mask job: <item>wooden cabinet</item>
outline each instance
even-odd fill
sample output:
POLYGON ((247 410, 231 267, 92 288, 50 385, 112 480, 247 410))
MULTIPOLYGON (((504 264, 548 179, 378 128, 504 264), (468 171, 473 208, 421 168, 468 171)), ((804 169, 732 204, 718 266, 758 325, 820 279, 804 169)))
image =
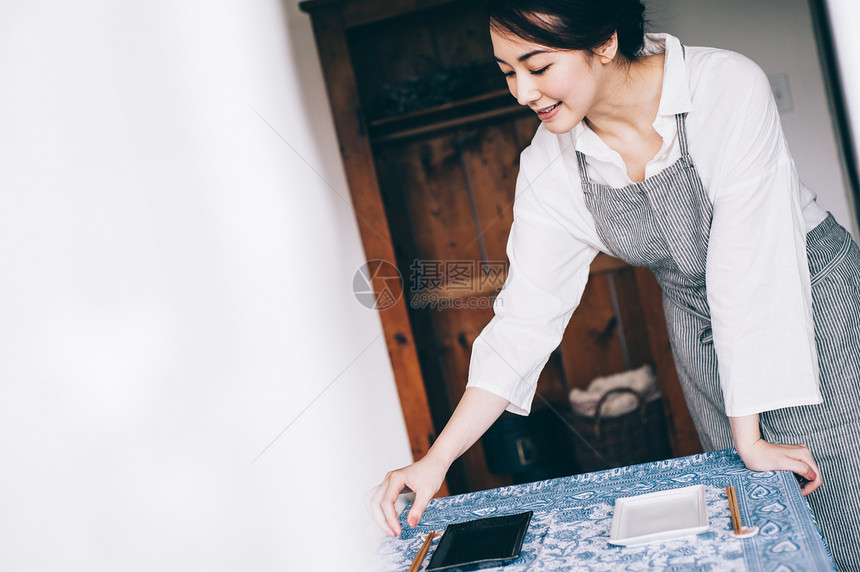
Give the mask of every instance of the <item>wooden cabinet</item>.
MULTIPOLYGON (((380 314, 414 458, 424 456, 465 389, 471 344, 492 316, 492 299, 501 286, 505 271, 505 246, 512 219, 512 206, 519 156, 538 126, 536 115, 514 102, 493 59, 486 22, 475 1, 312 0, 301 4, 312 20, 343 159, 367 260, 376 268, 391 262, 403 278, 403 296, 388 298, 380 314)), ((652 363, 660 380, 673 451, 677 455, 699 452, 699 446, 679 388, 663 319, 659 289, 650 271, 632 268, 603 254, 592 264, 592 278, 559 349, 554 352, 541 376, 535 406, 564 410, 569 389, 584 386, 594 377, 652 363)), ((444 493, 483 489, 510 483, 512 477, 489 473, 482 446, 475 446, 451 470, 444 493)), ((375 274, 373 286, 377 294, 389 293, 383 271, 375 274)))

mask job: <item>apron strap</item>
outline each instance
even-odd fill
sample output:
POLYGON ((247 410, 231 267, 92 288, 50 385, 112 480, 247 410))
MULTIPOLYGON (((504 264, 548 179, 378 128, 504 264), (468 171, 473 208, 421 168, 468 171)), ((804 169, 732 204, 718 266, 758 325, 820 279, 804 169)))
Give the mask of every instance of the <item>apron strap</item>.
POLYGON ((679 140, 681 155, 686 158, 689 157, 689 151, 685 123, 686 113, 676 114, 676 123, 679 140))
POLYGON ((576 153, 579 169, 580 174, 581 182, 584 187, 590 184, 590 181, 587 169, 586 159, 585 155, 581 152, 577 150, 576 153))

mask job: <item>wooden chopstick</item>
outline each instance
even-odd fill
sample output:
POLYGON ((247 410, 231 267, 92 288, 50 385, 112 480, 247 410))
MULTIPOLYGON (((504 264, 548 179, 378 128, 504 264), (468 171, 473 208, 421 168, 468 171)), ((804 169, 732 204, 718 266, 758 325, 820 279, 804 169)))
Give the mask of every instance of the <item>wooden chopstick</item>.
POLYGON ((726 488, 729 504, 735 534, 741 534, 742 527, 738 503, 735 491, 733 486, 729 484, 726 488))
POLYGON ((416 556, 407 572, 418 572, 425 556, 436 533, 435 531, 431 531, 427 536, 419 551, 416 556))

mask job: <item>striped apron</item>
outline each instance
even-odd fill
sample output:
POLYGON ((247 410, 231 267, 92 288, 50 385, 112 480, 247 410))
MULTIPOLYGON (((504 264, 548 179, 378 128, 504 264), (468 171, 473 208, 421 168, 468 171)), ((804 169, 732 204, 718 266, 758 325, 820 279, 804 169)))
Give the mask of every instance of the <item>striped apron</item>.
MULTIPOLYGON (((717 369, 717 357, 712 341, 705 280, 712 205, 689 154, 684 113, 676 116, 681 158, 658 174, 622 188, 609 188, 590 181, 584 154, 576 152, 586 205, 594 218, 598 234, 609 252, 632 265, 651 267, 663 291, 663 304, 673 355, 684 395, 704 450, 709 451, 733 447, 717 369)), ((824 404, 786 408, 760 414, 762 437, 769 442, 807 444, 820 468, 825 483, 807 497, 840 570, 860 570, 860 251, 848 233, 830 216, 807 235, 807 250, 812 283, 813 313, 824 404)))

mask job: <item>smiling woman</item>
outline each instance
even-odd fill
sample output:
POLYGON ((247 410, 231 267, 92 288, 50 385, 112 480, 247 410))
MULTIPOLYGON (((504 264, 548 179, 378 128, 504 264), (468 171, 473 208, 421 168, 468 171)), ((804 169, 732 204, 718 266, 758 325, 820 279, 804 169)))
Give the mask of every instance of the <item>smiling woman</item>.
POLYGON ((409 466, 389 473, 374 494, 371 507, 381 527, 393 535, 400 532, 392 501, 405 485, 417 493, 407 522, 414 526, 451 465, 504 410, 526 415, 531 408, 539 373, 562 334, 586 287, 589 264, 598 252, 609 253, 633 265, 651 268, 662 288, 667 325, 680 380, 703 447, 710 451, 735 446, 750 470, 791 470, 804 480, 803 488, 841 567, 848 569, 860 560, 856 533, 860 511, 860 342, 860 251, 846 231, 816 202, 814 193, 798 180, 766 76, 757 65, 739 54, 712 48, 686 47, 669 34, 643 34, 643 6, 639 1, 570 2, 490 0, 489 9, 491 37, 496 60, 518 102, 534 111, 542 123, 521 158, 508 252, 511 267, 492 320, 473 343, 468 386, 456 411, 426 456, 409 466))
MULTIPOLYGON (((601 71, 594 59, 582 51, 549 50, 536 44, 520 41, 515 37, 492 30, 491 35, 497 61, 507 81, 509 89, 520 105, 529 106, 547 126, 551 131, 561 133, 568 131, 584 117, 584 111, 589 109, 596 95, 596 73, 601 71)), ((604 53, 611 48, 605 43, 600 53, 604 53)))
POLYGON ((645 166, 662 147, 662 139, 652 126, 659 107, 663 77, 664 54, 660 53, 628 59, 619 50, 618 34, 614 33, 599 46, 586 50, 565 50, 549 48, 519 39, 510 32, 492 26, 491 37, 497 61, 507 81, 510 91, 520 104, 533 109, 548 131, 557 134, 567 133, 583 121, 622 157, 632 180, 642 180, 645 175, 645 166), (626 121, 617 121, 619 107, 627 110, 626 121))

